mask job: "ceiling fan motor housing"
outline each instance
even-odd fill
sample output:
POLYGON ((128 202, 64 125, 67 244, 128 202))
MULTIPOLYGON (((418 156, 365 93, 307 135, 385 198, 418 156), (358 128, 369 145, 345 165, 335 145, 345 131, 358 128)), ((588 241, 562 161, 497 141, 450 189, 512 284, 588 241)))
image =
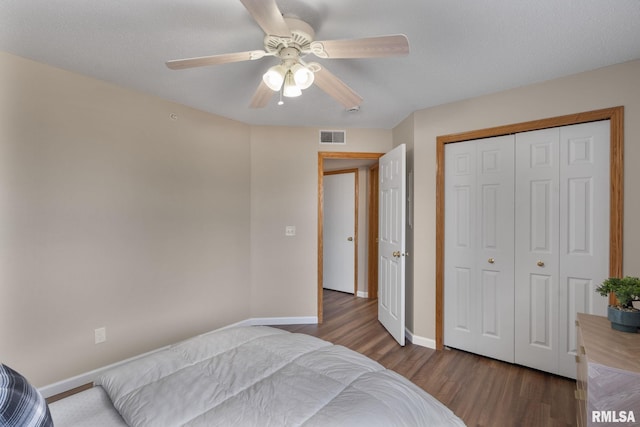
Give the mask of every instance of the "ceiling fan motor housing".
POLYGON ((314 39, 315 33, 312 27, 305 22, 297 18, 285 17, 284 19, 291 31, 292 37, 283 37, 272 35, 266 35, 264 39, 264 47, 267 52, 283 59, 292 59, 292 57, 282 55, 291 55, 292 51, 284 51, 288 48, 295 48, 299 52, 296 58, 301 55, 305 55, 311 52, 310 46, 314 39))

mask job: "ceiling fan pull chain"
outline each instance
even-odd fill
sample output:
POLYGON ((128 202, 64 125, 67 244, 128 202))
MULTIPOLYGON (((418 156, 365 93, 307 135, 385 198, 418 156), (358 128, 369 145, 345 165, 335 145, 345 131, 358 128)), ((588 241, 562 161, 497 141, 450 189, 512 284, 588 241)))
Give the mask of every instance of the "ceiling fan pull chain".
POLYGON ((279 93, 280 99, 279 97, 278 105, 280 106, 284 104, 283 97, 283 91, 284 85, 283 85, 280 90, 279 93))

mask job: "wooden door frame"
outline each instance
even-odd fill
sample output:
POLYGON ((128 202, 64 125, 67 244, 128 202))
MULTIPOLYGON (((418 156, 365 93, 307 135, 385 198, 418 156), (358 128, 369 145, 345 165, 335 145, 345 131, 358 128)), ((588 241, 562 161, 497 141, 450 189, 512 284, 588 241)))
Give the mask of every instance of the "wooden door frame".
POLYGON ((446 144, 549 128, 603 120, 610 120, 610 225, 609 273, 610 277, 621 277, 623 262, 623 211, 624 199, 623 195, 624 173, 624 106, 610 108, 520 123, 453 134, 438 136, 436 140, 437 145, 436 222, 436 349, 442 351, 444 338, 444 229, 445 214, 444 209, 444 154, 446 144))
POLYGON ((323 323, 323 290, 322 286, 323 282, 323 189, 324 159, 365 160, 377 160, 385 154, 383 153, 340 152, 318 152, 318 187, 317 198, 318 204, 318 223, 317 227, 318 233, 317 237, 318 245, 318 263, 317 267, 318 283, 317 282, 318 323, 323 323))
MULTIPOLYGON (((343 169, 332 171, 323 172, 323 181, 325 176, 332 175, 349 174, 354 173, 354 226, 353 235, 354 243, 353 247, 354 251, 353 255, 354 259, 354 270, 353 285, 354 295, 357 295, 358 279, 358 250, 359 228, 359 223, 358 219, 359 213, 359 170, 356 168, 343 169)), ((324 223, 324 216, 323 218, 323 225, 324 223)))
POLYGON ((376 163, 369 168, 367 197, 369 205, 368 212, 368 267, 368 275, 367 297, 370 299, 376 299, 378 296, 378 234, 379 212, 379 163, 376 163))

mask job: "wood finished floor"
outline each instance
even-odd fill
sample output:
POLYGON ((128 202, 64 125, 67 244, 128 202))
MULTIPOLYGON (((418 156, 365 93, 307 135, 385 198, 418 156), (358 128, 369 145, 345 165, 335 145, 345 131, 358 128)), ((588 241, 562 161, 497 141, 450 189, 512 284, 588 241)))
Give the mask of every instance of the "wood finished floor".
POLYGON ((486 358, 454 349, 437 351, 408 343, 405 347, 399 346, 377 320, 377 300, 369 300, 338 292, 324 290, 324 323, 319 325, 295 325, 277 326, 288 331, 306 333, 347 347, 362 353, 408 378, 452 409, 469 426, 505 427, 570 426, 576 426, 575 381, 531 369, 486 358))

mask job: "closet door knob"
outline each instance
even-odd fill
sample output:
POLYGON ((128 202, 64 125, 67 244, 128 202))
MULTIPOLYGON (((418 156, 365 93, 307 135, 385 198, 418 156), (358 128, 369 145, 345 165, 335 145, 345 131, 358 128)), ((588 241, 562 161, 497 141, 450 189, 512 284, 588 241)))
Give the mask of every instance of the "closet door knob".
POLYGON ((353 237, 348 237, 347 240, 349 241, 353 241, 353 237))
POLYGON ((488 261, 488 263, 493 264, 495 263, 495 259, 493 258, 489 258, 488 261))
POLYGON ((542 267, 544 267, 545 263, 543 261, 539 260, 537 263, 537 266, 542 267))

